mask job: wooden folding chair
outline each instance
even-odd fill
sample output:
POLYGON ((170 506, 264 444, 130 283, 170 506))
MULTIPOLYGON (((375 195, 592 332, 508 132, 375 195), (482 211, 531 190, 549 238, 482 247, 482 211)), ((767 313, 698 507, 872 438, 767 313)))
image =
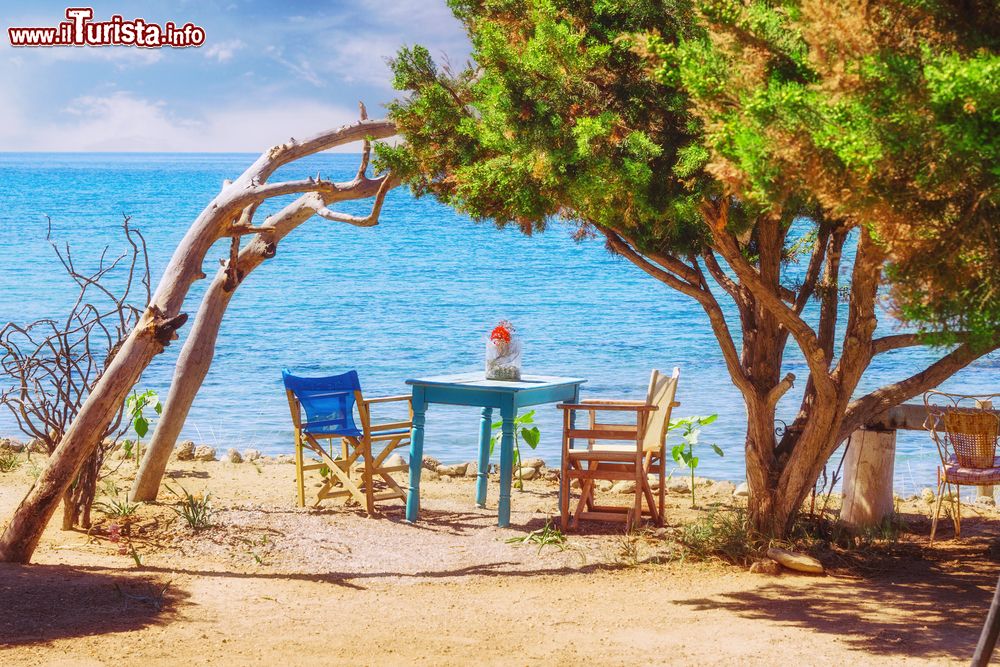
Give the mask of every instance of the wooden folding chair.
POLYGON ((408 465, 387 466, 384 461, 394 450, 408 446, 412 421, 412 405, 409 405, 409 420, 378 424, 371 424, 371 405, 398 401, 411 401, 409 395, 364 399, 357 373, 353 371, 340 375, 316 378, 298 377, 283 369, 282 373, 294 427, 296 471, 299 506, 305 506, 305 473, 314 470, 325 470, 324 482, 317 494, 316 505, 326 498, 347 497, 364 506, 369 516, 375 513, 375 502, 396 498, 405 499, 406 493, 389 474, 408 470, 408 465), (359 459, 364 463, 361 480, 352 479, 352 468, 359 459), (305 449, 319 459, 311 463, 305 463, 305 449), (340 456, 334 456, 333 441, 341 440, 340 456), (388 490, 375 493, 376 477, 388 490), (361 426, 357 426, 353 416, 356 405, 361 426), (320 444, 321 439, 327 441, 327 448, 320 444))
POLYGON ((664 519, 666 451, 665 440, 672 409, 680 404, 674 401, 680 370, 675 368, 670 378, 656 370, 652 371, 646 401, 610 400, 585 400, 578 404, 558 404, 564 415, 562 452, 560 509, 562 529, 577 528, 580 519, 622 521, 628 526, 638 526, 644 513, 662 526, 664 519), (596 480, 635 480, 635 501, 632 507, 597 505, 594 500, 596 480), (597 423, 596 412, 631 412, 635 414, 635 424, 597 423), (571 519, 570 514, 571 481, 580 480, 581 495, 571 519), (590 422, 586 428, 571 427, 575 412, 588 412, 590 422), (651 474, 659 478, 658 498, 655 498, 648 478, 651 474), (575 439, 589 441, 586 448, 571 448, 570 443, 575 439), (606 441, 631 441, 631 444, 608 445, 606 441))

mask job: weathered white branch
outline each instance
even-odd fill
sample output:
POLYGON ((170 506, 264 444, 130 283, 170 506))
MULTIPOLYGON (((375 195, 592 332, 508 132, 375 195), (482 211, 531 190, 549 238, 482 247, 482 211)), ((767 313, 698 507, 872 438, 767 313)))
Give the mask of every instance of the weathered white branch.
POLYGON ((129 497, 131 501, 147 501, 156 499, 174 444, 179 436, 192 404, 210 368, 220 327, 229 303, 237 288, 253 270, 276 253, 277 245, 283 238, 312 217, 317 208, 324 208, 336 202, 377 197, 370 217, 375 224, 387 191, 398 182, 388 175, 378 179, 361 179, 346 187, 324 194, 313 192, 305 194, 265 220, 259 228, 260 232, 242 248, 232 267, 227 263, 218 272, 204 295, 191 331, 179 355, 164 409, 132 486, 129 497))
POLYGON ((387 192, 399 182, 392 177, 388 176, 383 179, 374 201, 372 209, 368 216, 361 217, 330 210, 319 196, 311 198, 309 205, 315 205, 314 212, 319 216, 329 221, 345 223, 360 227, 368 227, 377 225, 380 212, 387 192))
MULTIPOLYGON (((294 181, 272 185, 266 183, 268 177, 282 166, 300 158, 341 145, 371 138, 386 138, 396 133, 393 123, 387 120, 362 120, 314 136, 303 142, 294 141, 274 147, 262 155, 236 180, 222 189, 191 225, 168 263, 146 310, 119 349, 81 407, 46 466, 16 510, 0 538, 0 561, 27 562, 31 557, 45 527, 84 461, 98 445, 102 435, 149 363, 172 340, 188 318, 181 310, 192 283, 204 276, 202 265, 209 250, 239 220, 246 209, 270 197, 309 192, 317 192, 332 199, 355 184, 340 185, 316 180, 294 181)), ((274 245, 258 234, 251 246, 259 239, 265 251, 274 245)), ((232 273, 237 285, 241 276, 238 270, 232 273)), ((252 207, 247 214, 247 227, 252 213, 252 207)))

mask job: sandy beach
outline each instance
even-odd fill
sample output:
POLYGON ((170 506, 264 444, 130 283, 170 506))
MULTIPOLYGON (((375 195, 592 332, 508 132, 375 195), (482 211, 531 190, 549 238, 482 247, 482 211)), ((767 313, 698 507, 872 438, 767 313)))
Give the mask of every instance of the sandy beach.
MULTIPOLYGON (((381 518, 367 518, 359 510, 331 500, 318 509, 294 506, 294 466, 265 458, 254 462, 172 462, 167 486, 211 496, 213 527, 193 532, 170 508, 177 499, 165 489, 159 503, 142 505, 132 518, 110 518, 95 510, 95 526, 89 532, 47 529, 32 566, 0 565, 0 656, 4 665, 219 664, 578 664, 600 654, 602 664, 888 664, 961 664, 971 654, 995 581, 997 551, 988 547, 994 511, 971 507, 963 520, 963 539, 952 540, 949 526, 933 549, 927 549, 927 505, 918 499, 904 503, 902 511, 912 530, 892 545, 871 548, 864 559, 828 553, 825 576, 751 574, 745 567, 717 562, 693 562, 676 541, 684 525, 740 502, 729 483, 700 485, 700 509, 692 510, 687 494, 670 491, 666 527, 627 535, 612 526, 585 524, 560 547, 507 542, 539 529, 556 513, 557 485, 546 479, 527 481, 523 492, 514 491, 511 529, 495 526, 496 479, 491 481, 488 507, 474 507, 472 478, 428 475, 423 484, 422 520, 414 526, 402 522, 402 502, 383 503, 381 518), (114 524, 123 537, 110 542, 114 524)), ((0 515, 9 515, 31 483, 38 458, 0 476, 0 515)), ((125 489, 135 467, 126 461, 112 482, 125 489)))

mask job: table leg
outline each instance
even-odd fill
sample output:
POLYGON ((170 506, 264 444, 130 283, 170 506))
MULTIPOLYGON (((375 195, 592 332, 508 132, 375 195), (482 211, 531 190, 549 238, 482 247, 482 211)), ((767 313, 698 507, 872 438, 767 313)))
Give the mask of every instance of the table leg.
POLYGON ((476 503, 480 508, 485 507, 487 496, 487 490, 490 453, 490 442, 492 430, 492 415, 493 411, 491 407, 483 407, 481 414, 481 428, 479 438, 479 449, 476 494, 476 503))
MULTIPOLYGON (((576 417, 576 410, 569 410, 569 430, 575 429, 576 417)), ((576 404, 580 404, 580 384, 575 384, 572 403, 576 404)), ((563 484, 560 478, 558 497, 559 508, 562 508, 563 498, 563 484)), ((570 439, 568 443, 568 448, 572 450, 575 446, 575 439, 570 439)), ((568 469, 564 467, 564 462, 560 461, 561 470, 568 469)), ((570 488, 566 484, 566 489, 570 488)))
POLYGON ((419 486, 422 467, 422 458, 424 434, 425 416, 427 406, 424 395, 423 387, 414 386, 412 394, 413 424, 411 434, 409 465, 409 484, 406 511, 406 521, 416 523, 419 511, 419 486))
MULTIPOLYGON (((576 384, 574 387, 574 394, 572 402, 575 404, 580 404, 580 385, 576 384)), ((576 410, 570 410, 570 429, 573 430, 576 426, 576 410)), ((570 439, 569 444, 569 448, 571 449, 575 448, 575 439, 570 439)))
POLYGON ((510 523, 510 516, 513 458, 514 423, 516 412, 512 399, 504 401, 501 407, 502 427, 500 465, 500 490, 498 506, 498 527, 508 527, 510 523))

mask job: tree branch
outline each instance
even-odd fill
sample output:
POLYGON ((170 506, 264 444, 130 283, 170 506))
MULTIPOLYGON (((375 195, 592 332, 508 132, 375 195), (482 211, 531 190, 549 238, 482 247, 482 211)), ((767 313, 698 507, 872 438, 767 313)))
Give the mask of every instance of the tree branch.
MULTIPOLYGON (((648 274, 671 287, 699 301, 703 298, 704 292, 699 286, 649 262, 639 252, 616 231, 605 227, 596 227, 603 233, 611 250, 629 260, 648 274)), ((695 273, 695 284, 698 278, 695 273)), ((690 267, 686 267, 690 273, 690 267)))
POLYGON ((826 250, 830 233, 830 227, 823 219, 820 223, 817 237, 804 280, 794 301, 794 312, 801 314, 813 292, 826 256, 826 250))
MULTIPOLYGON (((693 298, 700 303, 708 316, 714 333, 718 341, 733 382, 744 392, 752 389, 739 361, 739 356, 723 312, 714 296, 709 290, 687 282, 647 261, 614 231, 603 227, 598 227, 607 238, 609 247, 615 252, 627 259, 656 279, 693 298)), ((699 272, 688 267, 700 285, 705 281, 699 272)))
POLYGON ((1000 342, 987 349, 975 348, 968 344, 963 344, 923 370, 901 381, 884 386, 848 404, 839 434, 838 443, 869 421, 888 409, 935 387, 972 362, 985 354, 1000 348, 1000 342))
POLYGON ((728 199, 724 198, 714 202, 710 201, 704 202, 702 210, 716 244, 716 248, 761 305, 774 315, 796 340, 814 377, 819 395, 828 401, 835 396, 835 388, 829 374, 829 360, 819 344, 816 334, 797 313, 787 306, 771 287, 765 284, 761 276, 743 256, 735 239, 726 228, 729 204, 728 199))
POLYGON ((389 119, 362 120, 317 134, 300 142, 293 139, 273 147, 260 156, 254 164, 246 170, 239 181, 263 183, 281 166, 306 156, 331 149, 338 146, 369 139, 385 139, 396 134, 395 125, 389 119))
POLYGON ((329 221, 342 222, 360 227, 368 227, 377 225, 380 212, 387 192, 398 184, 399 180, 391 175, 383 178, 371 210, 368 216, 361 217, 333 211, 328 208, 320 196, 316 195, 308 205, 315 206, 314 210, 317 215, 329 221))
POLYGON ((873 339, 871 342, 871 355, 874 356, 889 351, 902 348, 921 345, 919 334, 910 333, 905 334, 896 334, 873 339))

